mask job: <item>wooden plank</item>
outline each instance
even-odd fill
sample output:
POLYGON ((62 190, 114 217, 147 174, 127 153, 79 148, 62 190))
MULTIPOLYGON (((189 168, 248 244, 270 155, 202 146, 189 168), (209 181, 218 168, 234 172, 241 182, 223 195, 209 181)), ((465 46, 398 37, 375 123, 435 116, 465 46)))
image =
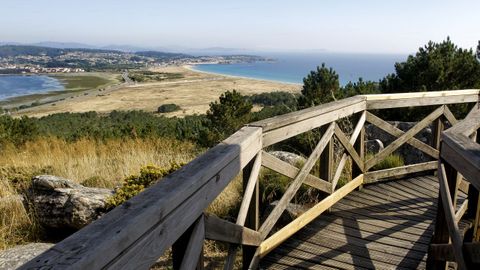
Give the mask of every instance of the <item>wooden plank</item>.
MULTIPOLYGON (((237 214, 236 225, 244 226, 250 207, 255 207, 254 211, 255 219, 258 219, 258 202, 251 204, 253 196, 258 196, 258 188, 258 178, 261 167, 262 150, 257 155, 251 169, 248 178, 247 182, 244 189, 243 198, 238 215, 237 214)), ((224 266, 224 270, 233 269, 235 259, 237 250, 238 250, 237 246, 233 245, 229 247, 229 248, 226 262, 224 266)), ((243 178, 247 179, 246 174, 243 178)), ((256 199, 257 198, 253 198, 254 203, 256 199)), ((259 223, 256 220, 255 223, 259 223)), ((246 173, 246 170, 243 171, 246 173)))
POLYGON ((360 168, 363 173, 364 169, 363 159, 358 155, 353 146, 349 141, 345 134, 343 132, 338 126, 339 125, 335 125, 335 134, 339 141, 341 143, 352 158, 357 166, 360 168))
POLYGON ((381 151, 369 160, 365 161, 365 169, 368 170, 392 153, 407 141, 409 140, 419 132, 429 125, 432 121, 436 119, 443 114, 443 106, 438 108, 430 114, 401 136, 391 143, 381 151))
MULTIPOLYGON (((352 144, 359 145, 363 145, 364 131, 364 125, 366 121, 366 111, 362 112, 362 113, 352 134, 349 141, 352 144), (358 143, 356 144, 357 139, 360 135, 360 139, 358 143)), ((341 176, 343 170, 346 164, 348 157, 347 153, 343 153, 342 157, 340 160, 332 180, 332 184, 331 191, 330 193, 334 191, 337 184, 341 176)), ((362 154, 360 154, 361 157, 365 156, 362 154)))
POLYGON ((251 173, 248 179, 248 182, 244 191, 243 198, 237 218, 236 224, 243 226, 245 222, 250 204, 251 203, 253 194, 258 181, 258 178, 262 162, 262 152, 264 151, 259 151, 255 159, 251 173))
MULTIPOLYGON (((434 123, 432 131, 432 141, 431 143, 433 148, 438 149, 439 151, 440 147, 441 139, 441 134, 444 129, 443 118, 445 117, 439 117, 434 123)), ((444 107, 444 111, 446 107, 446 105, 445 104, 444 107)))
POLYGON ((228 184, 240 170, 261 148, 261 129, 249 127, 241 130, 219 145, 211 149, 184 167, 110 212, 101 218, 58 244, 25 265, 24 269, 47 266, 54 268, 67 266, 71 269, 98 269, 128 258, 129 263, 125 263, 126 269, 134 264, 136 269, 147 268, 185 231, 228 184))
MULTIPOLYGON (((310 251, 318 255, 322 255, 326 257, 331 256, 337 258, 336 254, 347 254, 351 255, 354 261, 354 266, 361 266, 357 261, 367 260, 377 267, 379 263, 383 263, 391 265, 387 269, 395 268, 395 269, 407 267, 411 269, 422 260, 424 253, 428 248, 428 244, 422 245, 422 251, 412 251, 411 249, 382 244, 378 244, 375 240, 375 237, 389 239, 390 237, 373 235, 366 238, 360 238, 348 236, 339 236, 342 234, 321 229, 319 234, 312 234, 310 226, 307 230, 303 230, 298 233, 299 236, 285 242, 280 248, 290 248, 293 254, 298 250, 310 251)), ((362 233, 355 229, 345 228, 347 231, 355 233, 362 233)), ((412 242, 416 245, 415 241, 410 242, 406 242, 412 245, 412 242)), ((397 240, 393 238, 391 239, 394 243, 397 240)))
MULTIPOLYGON (((451 261, 455 260, 452 244, 433 244, 429 247, 435 259, 440 260, 446 260, 451 261)), ((480 243, 463 243, 463 248, 465 257, 473 263, 480 264, 480 243)))
POLYGON ((245 245, 254 246, 259 246, 262 240, 259 233, 253 230, 219 218, 213 215, 205 214, 205 238, 207 239, 220 241, 228 243, 245 245))
POLYGON ((451 177, 451 179, 447 179, 447 175, 444 164, 440 162, 439 170, 438 172, 440 185, 441 199, 445 214, 446 221, 449 233, 453 248, 453 252, 459 269, 463 270, 467 269, 463 255, 462 246, 462 238, 459 231, 458 225, 455 221, 455 212, 454 207, 452 201, 451 194, 448 181, 457 181, 456 177, 451 177))
POLYGON ((450 132, 460 134, 468 137, 478 130, 480 127, 480 107, 477 103, 464 119, 456 124, 450 129, 449 130, 450 132))
MULTIPOLYGON (((252 195, 250 204, 244 226, 253 230, 256 231, 258 230, 260 221, 260 199, 259 182, 257 181, 252 195)), ((242 254, 243 268, 246 269, 246 265, 251 259, 254 255, 256 248, 251 246, 246 245, 242 245, 242 254)), ((242 176, 243 180, 243 187, 246 191, 250 176, 252 173, 254 165, 254 161, 251 161, 243 170, 242 176)), ((227 270, 232 267, 233 267, 235 259, 235 252, 237 251, 237 247, 231 245, 229 249, 229 255, 225 264, 224 267, 227 270)))
POLYGON ((458 210, 456 211, 455 216, 455 222, 458 223, 461 219, 465 213, 468 207, 468 199, 466 199, 462 204, 458 210))
MULTIPOLYGON (((338 108, 336 110, 323 113, 319 114, 314 117, 308 118, 304 120, 285 125, 276 129, 269 130, 263 133, 263 146, 265 147, 287 139, 310 130, 317 128, 335 121, 342 118, 352 115, 355 113, 365 110, 365 103, 363 100, 359 101, 358 100, 354 103, 350 101, 347 106, 338 108)), ((285 122, 290 122, 289 120, 285 122)))
MULTIPOLYGON (((333 175, 333 163, 334 147, 333 136, 325 148, 322 152, 319 158, 319 175, 318 173, 319 178, 324 179, 328 182, 330 183, 332 179, 333 175)), ((327 126, 323 126, 319 129, 322 134, 326 131, 328 127, 327 126)))
MULTIPOLYGON (((367 121, 391 135, 399 137, 406 133, 378 117, 371 113, 367 111, 367 121)), ((439 155, 439 151, 415 138, 416 137, 412 137, 412 138, 406 141, 406 143, 422 151, 432 157, 438 159, 439 155)))
MULTIPOLYGON (((363 110, 365 109, 365 98, 360 96, 355 96, 336 101, 297 111, 277 116, 259 121, 248 124, 250 126, 258 127, 262 127, 264 132, 297 123, 308 119, 317 117, 328 113, 335 112, 339 112, 344 109, 356 104, 360 103, 364 105, 363 110)), ((324 124, 318 125, 318 127, 323 125, 324 124)))
POLYGON ((455 90, 439 91, 417 92, 390 94, 363 95, 367 100, 367 109, 388 109, 406 107, 427 106, 462 103, 477 102, 478 100, 479 90, 475 89, 469 90, 455 90))
POLYGON ((187 245, 180 268, 180 270, 186 270, 195 269, 197 265, 203 249, 203 245, 205 237, 205 225, 203 216, 197 220, 194 226, 192 233, 187 245))
POLYGON ((427 171, 431 170, 435 170, 437 167, 438 161, 431 161, 417 164, 407 165, 400 167, 393 168, 374 171, 369 172, 365 173, 365 183, 372 183, 388 179, 388 178, 401 176, 413 173, 427 171))
MULTIPOLYGON (((298 174, 300 170, 294 166, 275 157, 267 152, 263 151, 262 156, 262 164, 263 166, 279 173, 290 178, 295 178, 298 174)), ((311 174, 308 174, 303 183, 327 193, 331 193, 332 184, 311 174)))
POLYGON ((273 227, 297 191, 300 187, 314 165, 323 150, 329 142, 334 132, 335 123, 332 123, 326 131, 321 139, 306 162, 298 174, 287 189, 284 194, 260 228, 259 231, 261 234, 263 239, 266 237, 273 227))
POLYGON ((450 110, 448 106, 446 105, 445 104, 444 111, 444 115, 445 117, 449 122, 452 126, 458 123, 458 120, 456 118, 450 110))
POLYGON ((279 245, 289 237, 313 220, 326 210, 334 205, 334 204, 347 195, 356 188, 362 184, 363 180, 363 175, 360 175, 344 186, 336 191, 308 210, 293 221, 281 229, 264 241, 262 243, 259 248, 259 256, 263 258, 266 254, 279 245))
POLYGON ((465 136, 450 132, 451 129, 442 134, 442 149, 441 156, 467 179, 470 183, 474 185, 477 190, 480 190, 480 178, 477 176, 480 175, 480 154, 480 145, 475 143, 465 136))

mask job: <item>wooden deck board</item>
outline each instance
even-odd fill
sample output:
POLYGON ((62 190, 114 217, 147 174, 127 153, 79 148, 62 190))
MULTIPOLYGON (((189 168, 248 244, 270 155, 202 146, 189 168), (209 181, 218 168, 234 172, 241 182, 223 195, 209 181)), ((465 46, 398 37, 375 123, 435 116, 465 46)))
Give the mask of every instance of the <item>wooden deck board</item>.
POLYGON ((368 185, 359 191, 355 191, 340 201, 333 207, 331 212, 323 214, 270 253, 261 261, 261 267, 265 269, 365 269, 424 269, 427 250, 433 231, 433 223, 436 211, 438 192, 438 182, 434 176, 425 176, 368 185))

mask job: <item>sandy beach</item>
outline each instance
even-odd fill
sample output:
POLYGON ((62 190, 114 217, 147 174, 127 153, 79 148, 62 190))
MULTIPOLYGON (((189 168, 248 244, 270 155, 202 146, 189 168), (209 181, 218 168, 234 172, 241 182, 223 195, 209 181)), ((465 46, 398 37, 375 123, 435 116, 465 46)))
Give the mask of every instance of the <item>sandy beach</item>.
POLYGON ((208 110, 210 102, 215 101, 225 91, 234 89, 243 94, 250 95, 256 93, 278 91, 285 91, 295 93, 300 91, 301 86, 297 84, 291 84, 221 75, 195 71, 186 66, 171 66, 153 69, 154 72, 181 73, 184 78, 176 79, 169 79, 164 81, 145 83, 140 83, 112 88, 112 90, 102 91, 95 90, 87 92, 88 94, 77 94, 56 102, 18 111, 15 115, 24 115, 38 117, 61 112, 79 112, 96 111, 102 113, 106 113, 116 110, 140 110, 156 112, 159 105, 173 103, 179 105, 181 110, 166 114, 166 116, 181 116, 204 113, 208 110))

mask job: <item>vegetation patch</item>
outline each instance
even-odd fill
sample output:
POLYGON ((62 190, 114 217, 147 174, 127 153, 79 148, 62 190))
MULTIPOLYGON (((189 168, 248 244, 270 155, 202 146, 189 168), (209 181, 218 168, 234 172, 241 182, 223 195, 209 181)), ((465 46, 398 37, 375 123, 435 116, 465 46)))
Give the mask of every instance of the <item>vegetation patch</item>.
POLYGON ((153 82, 166 80, 175 79, 179 79, 185 77, 180 73, 173 73, 159 72, 155 72, 146 70, 144 71, 131 71, 128 76, 130 79, 136 82, 153 82))
POLYGON ((123 203, 136 195, 141 192, 146 188, 150 186, 158 181, 165 176, 175 171, 180 168, 184 164, 179 164, 172 162, 168 168, 161 168, 154 165, 149 165, 142 167, 140 171, 140 175, 132 175, 123 180, 122 186, 116 189, 114 195, 108 199, 107 204, 109 208, 115 207, 123 203))
POLYGON ((95 89, 112 83, 113 81, 110 79, 105 77, 92 75, 59 75, 55 76, 51 76, 59 80, 63 83, 66 90, 82 90, 95 89))
POLYGON ((181 109, 180 106, 170 103, 172 104, 164 104, 158 107, 157 112, 160 113, 167 113, 177 111, 181 109))
MULTIPOLYGON (((372 170, 380 170, 387 169, 404 166, 405 164, 403 157, 397 154, 391 154, 374 166, 373 165, 372 170)), ((367 153, 366 157, 366 161, 370 159, 375 155, 371 153, 367 153)))

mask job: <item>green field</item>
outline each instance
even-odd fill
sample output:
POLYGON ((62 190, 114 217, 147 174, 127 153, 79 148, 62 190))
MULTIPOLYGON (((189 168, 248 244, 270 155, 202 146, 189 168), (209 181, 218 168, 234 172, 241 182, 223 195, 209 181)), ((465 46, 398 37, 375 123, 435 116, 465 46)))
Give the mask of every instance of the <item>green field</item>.
POLYGON ((109 74, 87 74, 85 75, 57 75, 51 76, 59 80, 64 84, 65 90, 83 90, 94 89, 107 86, 111 84, 118 83, 117 79, 109 74))

